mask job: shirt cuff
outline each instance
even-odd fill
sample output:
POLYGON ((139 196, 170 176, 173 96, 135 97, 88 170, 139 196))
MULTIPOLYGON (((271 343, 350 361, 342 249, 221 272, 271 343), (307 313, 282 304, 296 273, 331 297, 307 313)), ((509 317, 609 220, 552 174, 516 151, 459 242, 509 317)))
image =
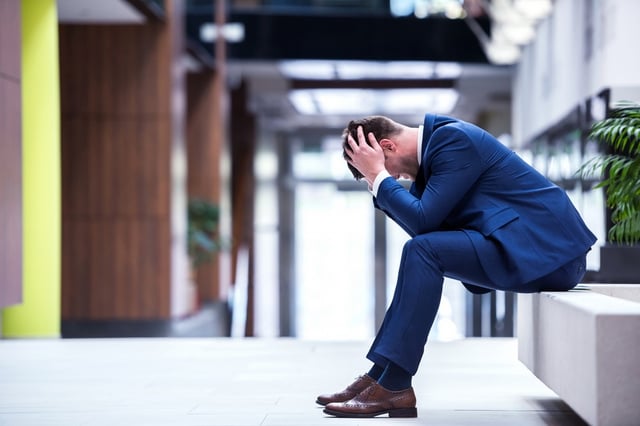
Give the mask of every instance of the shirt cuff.
POLYGON ((380 185, 382 181, 388 177, 392 177, 391 176, 385 169, 378 174, 374 180, 372 187, 369 188, 370 192, 372 193, 374 197, 377 197, 378 190, 380 185))

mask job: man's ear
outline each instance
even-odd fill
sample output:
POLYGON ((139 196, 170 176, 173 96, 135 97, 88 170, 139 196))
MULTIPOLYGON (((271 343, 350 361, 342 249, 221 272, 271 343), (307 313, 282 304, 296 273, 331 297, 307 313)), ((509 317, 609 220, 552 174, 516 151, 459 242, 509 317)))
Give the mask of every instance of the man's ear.
POLYGON ((384 151, 390 151, 392 152, 396 150, 396 143, 391 140, 386 138, 379 140, 379 144, 383 150, 384 151))

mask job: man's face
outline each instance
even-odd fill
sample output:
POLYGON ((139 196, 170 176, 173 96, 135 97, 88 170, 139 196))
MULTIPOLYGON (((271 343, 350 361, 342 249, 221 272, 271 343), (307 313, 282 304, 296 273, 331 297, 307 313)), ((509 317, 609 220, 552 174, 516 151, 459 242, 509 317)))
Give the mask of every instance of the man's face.
POLYGON ((389 174, 397 180, 400 179, 406 179, 414 182, 418 171, 418 164, 416 154, 415 152, 406 152, 403 150, 401 145, 396 145, 391 149, 385 149, 383 148, 385 156, 385 167, 389 174))

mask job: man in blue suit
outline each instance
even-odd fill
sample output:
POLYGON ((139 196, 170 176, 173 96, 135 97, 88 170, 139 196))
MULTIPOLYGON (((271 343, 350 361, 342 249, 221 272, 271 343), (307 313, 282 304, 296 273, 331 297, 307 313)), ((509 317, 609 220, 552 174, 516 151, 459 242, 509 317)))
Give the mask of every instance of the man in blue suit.
POLYGON ((439 307, 444 276, 459 280, 473 293, 483 293, 493 289, 516 292, 565 291, 574 287, 584 276, 586 254, 596 240, 563 190, 552 183, 488 133, 475 125, 446 116, 426 114, 423 125, 415 128, 402 125, 386 117, 372 116, 350 122, 343 135, 344 156, 355 178, 366 180, 374 197, 374 204, 412 236, 403 249, 394 296, 367 356, 374 363, 370 370, 341 392, 319 396, 317 402, 325 406, 324 413, 342 417, 372 417, 387 413, 392 417, 417 417, 415 394, 410 382, 420 363, 429 332, 439 307), (414 181, 409 191, 397 181, 400 177, 414 181))

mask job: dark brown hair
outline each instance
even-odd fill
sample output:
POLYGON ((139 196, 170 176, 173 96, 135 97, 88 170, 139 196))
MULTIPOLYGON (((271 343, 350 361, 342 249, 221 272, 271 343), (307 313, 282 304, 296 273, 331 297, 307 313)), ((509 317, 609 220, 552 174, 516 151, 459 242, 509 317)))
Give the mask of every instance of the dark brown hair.
MULTIPOLYGON (((358 144, 357 131, 358 127, 362 126, 367 144, 370 144, 367 135, 372 132, 378 141, 382 139, 391 137, 396 135, 401 131, 401 127, 395 122, 387 117, 381 116, 368 116, 360 119, 350 121, 348 125, 343 131, 342 135, 343 141, 343 156, 345 160, 350 160, 350 154, 352 151, 348 143, 348 138, 349 133, 358 144)), ((348 167, 356 180, 361 180, 364 176, 357 169, 347 162, 348 167)))

